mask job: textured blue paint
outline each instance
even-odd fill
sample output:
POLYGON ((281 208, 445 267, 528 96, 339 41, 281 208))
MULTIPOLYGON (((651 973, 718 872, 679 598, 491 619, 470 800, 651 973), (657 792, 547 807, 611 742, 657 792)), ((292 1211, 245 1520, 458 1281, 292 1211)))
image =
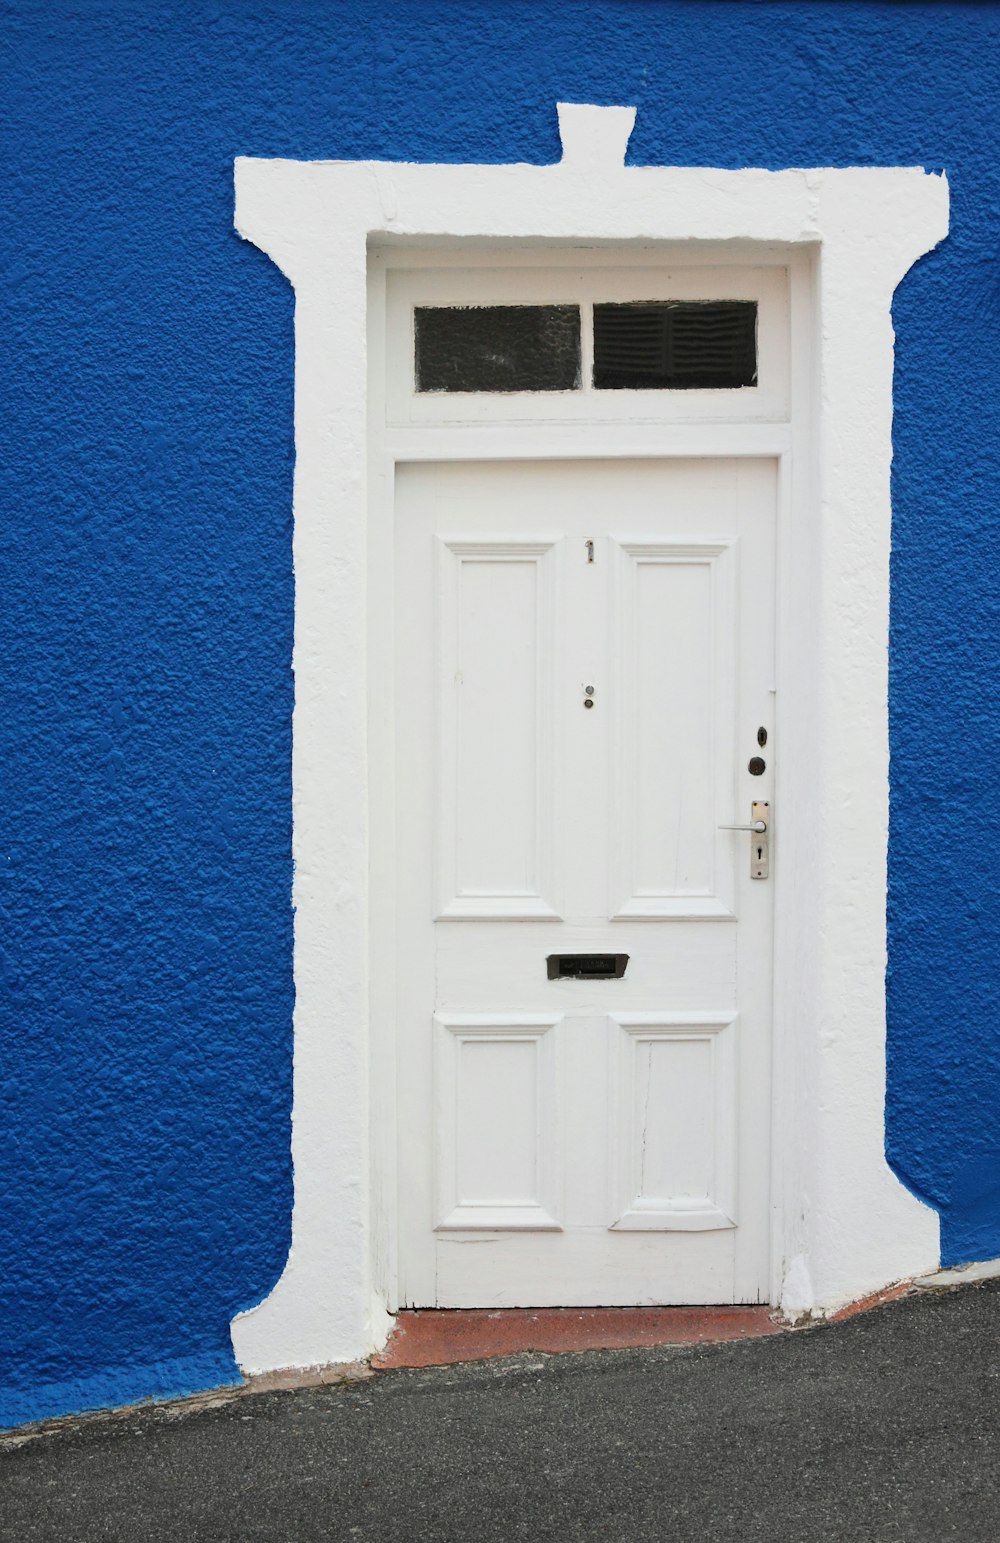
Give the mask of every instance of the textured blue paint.
POLYGON ((5 867, 2 983, 4 1172, 0 1339, 6 1395, 0 1422, 202 1386, 234 1376, 226 1322, 271 1286, 286 1253, 292 987, 289 838, 290 658, 291 294, 275 268, 231 233, 231 165, 235 154, 541 162, 557 158, 555 99, 638 104, 633 161, 734 166, 907 162, 947 168, 953 193, 953 236, 899 291, 894 493, 889 1151, 900 1175, 941 1209, 946 1261, 1000 1253, 1000 908, 994 875, 1000 793, 1000 718, 995 708, 1000 506, 1000 183, 996 137, 1000 16, 997 6, 580 0, 349 0, 45 2, 3 8, 9 126, 3 173, 15 316, 3 376, 10 393, 3 461, 2 752, 5 867))

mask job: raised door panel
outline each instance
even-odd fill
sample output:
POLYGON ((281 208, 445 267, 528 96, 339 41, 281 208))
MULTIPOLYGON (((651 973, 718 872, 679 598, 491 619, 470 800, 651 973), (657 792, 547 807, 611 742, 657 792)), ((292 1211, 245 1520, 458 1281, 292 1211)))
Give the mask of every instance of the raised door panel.
POLYGON ((611 1081, 614 1101, 609 1168, 617 1185, 615 1230, 700 1231, 735 1227, 736 1159, 736 1014, 655 1014, 609 1015, 608 1028, 613 1066, 611 1081))
POLYGON ((612 639, 615 676, 614 715, 611 727, 613 776, 611 806, 612 916, 643 918, 727 918, 733 916, 733 866, 720 848, 717 811, 728 807, 733 780, 732 743, 735 724, 736 542, 635 541, 612 542, 615 570, 612 639))
POLYGON ((435 1108, 438 1230, 517 1229, 558 1229, 559 1189, 556 1031, 560 1016, 438 1014, 435 1018, 437 1067, 435 1108))
POLYGON ((436 833, 439 919, 519 919, 555 917, 553 861, 553 763, 555 555, 551 541, 444 539, 438 542, 438 728, 436 833))

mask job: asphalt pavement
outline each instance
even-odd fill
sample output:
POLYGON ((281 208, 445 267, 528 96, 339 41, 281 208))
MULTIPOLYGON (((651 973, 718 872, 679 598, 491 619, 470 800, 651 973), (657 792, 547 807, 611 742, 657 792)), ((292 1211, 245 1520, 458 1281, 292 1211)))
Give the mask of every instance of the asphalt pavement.
POLYGON ((522 1356, 467 1366, 384 1372, 367 1382, 238 1396, 215 1406, 163 1406, 73 1423, 0 1452, 0 1538, 9 1543, 259 1543, 460 1543, 598 1540, 602 1543, 942 1543, 1000 1543, 1000 1282, 942 1293, 914 1295, 841 1323, 753 1341, 694 1347, 522 1356))

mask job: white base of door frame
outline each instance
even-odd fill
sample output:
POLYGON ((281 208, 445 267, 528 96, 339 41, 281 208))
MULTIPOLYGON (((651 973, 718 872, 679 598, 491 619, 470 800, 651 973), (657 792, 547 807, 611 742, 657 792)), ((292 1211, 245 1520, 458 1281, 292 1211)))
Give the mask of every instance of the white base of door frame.
POLYGON ((246 1373, 357 1359, 385 1340, 393 1291, 393 1188, 385 1153, 393 1114, 385 1078, 371 1079, 372 1056, 385 1056, 385 1027, 375 1011, 381 960, 370 957, 372 911, 383 917, 390 872, 371 865, 369 688, 378 630, 368 612, 369 527, 366 380, 369 241, 428 244, 667 243, 696 253, 698 242, 732 242, 740 263, 774 243, 799 254, 806 277, 793 298, 793 334, 813 341, 792 388, 797 403, 809 402, 809 451, 787 459, 788 509, 779 557, 778 668, 785 718, 797 726, 783 763, 781 884, 776 886, 772 1298, 790 1312, 827 1311, 898 1279, 931 1271, 938 1263, 938 1221, 895 1179, 884 1158, 885 910, 888 809, 887 642, 894 289, 912 264, 948 233, 947 181, 916 167, 732 171, 623 165, 635 109, 559 105, 563 158, 557 166, 473 166, 236 160, 236 228, 274 259, 296 290, 295 651, 296 698, 293 723, 295 969, 292 1244, 285 1270, 270 1295, 231 1324, 236 1358, 246 1373))

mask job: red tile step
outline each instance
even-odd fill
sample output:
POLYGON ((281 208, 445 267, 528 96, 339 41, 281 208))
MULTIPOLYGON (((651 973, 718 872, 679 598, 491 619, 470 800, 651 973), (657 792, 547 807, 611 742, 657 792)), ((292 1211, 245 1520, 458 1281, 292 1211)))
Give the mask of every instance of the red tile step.
POLYGON ((787 1327, 772 1320, 768 1306, 703 1306, 684 1307, 489 1309, 399 1311, 395 1327, 385 1348, 371 1359, 375 1369, 411 1368, 455 1364, 533 1351, 553 1354, 591 1350, 694 1344, 748 1339, 781 1333, 787 1327))

